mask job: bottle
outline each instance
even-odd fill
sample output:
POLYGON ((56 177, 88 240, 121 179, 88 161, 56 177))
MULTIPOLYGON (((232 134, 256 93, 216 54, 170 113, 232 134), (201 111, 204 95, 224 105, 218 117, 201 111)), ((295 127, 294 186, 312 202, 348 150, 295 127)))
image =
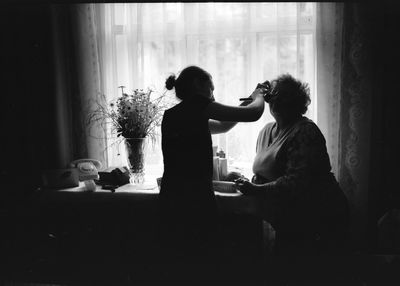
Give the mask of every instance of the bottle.
POLYGON ((219 181, 220 177, 219 176, 219 158, 218 156, 214 156, 213 159, 213 180, 219 181))
POLYGON ((219 176, 220 180, 224 180, 226 177, 228 173, 227 163, 227 159, 225 158, 219 158, 219 176))
POLYGON ((219 158, 219 165, 218 167, 219 179, 222 180, 226 177, 228 172, 227 171, 227 161, 225 152, 221 149, 217 154, 217 155, 219 158))

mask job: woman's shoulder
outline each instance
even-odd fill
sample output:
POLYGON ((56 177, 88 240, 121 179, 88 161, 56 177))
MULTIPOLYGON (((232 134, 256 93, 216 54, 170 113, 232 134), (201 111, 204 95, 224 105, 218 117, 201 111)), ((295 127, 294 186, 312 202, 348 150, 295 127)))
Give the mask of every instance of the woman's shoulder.
POLYGON ((319 130, 319 128, 315 122, 311 119, 307 117, 303 116, 302 118, 298 120, 295 124, 295 128, 296 130, 300 129, 315 130, 319 130))
POLYGON ((194 95, 190 97, 189 97, 183 101, 185 105, 189 106, 192 108, 201 110, 205 108, 206 106, 212 102, 211 98, 207 98, 203 96, 198 95, 194 95))
POLYGON ((275 123, 276 122, 270 122, 268 123, 259 131, 258 136, 258 141, 262 139, 260 138, 264 138, 267 137, 270 133, 271 128, 272 128, 275 123))
POLYGON ((165 127, 167 125, 174 124, 176 124, 171 122, 174 122, 179 121, 180 115, 181 114, 179 104, 178 104, 164 110, 163 115, 162 121, 162 125, 165 127))
POLYGON ((302 117, 302 119, 298 121, 295 127, 294 133, 296 136, 305 137, 311 139, 324 139, 324 137, 320 129, 316 123, 312 120, 306 117, 302 117))
POLYGON ((259 131, 257 141, 258 143, 256 144, 264 144, 265 140, 267 140, 267 142, 270 135, 272 133, 270 132, 272 127, 274 126, 275 122, 269 122, 259 131))
POLYGON ((273 128, 273 126, 277 123, 273 122, 268 122, 260 131, 259 133, 261 134, 265 134, 266 133, 273 128))
POLYGON ((169 108, 164 110, 164 116, 171 116, 171 114, 173 114, 177 112, 181 112, 180 111, 182 108, 182 101, 174 105, 169 108))

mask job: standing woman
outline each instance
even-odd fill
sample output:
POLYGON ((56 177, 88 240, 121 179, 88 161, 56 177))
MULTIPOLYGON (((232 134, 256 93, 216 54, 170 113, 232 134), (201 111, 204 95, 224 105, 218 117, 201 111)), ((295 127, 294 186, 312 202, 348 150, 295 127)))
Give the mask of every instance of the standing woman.
POLYGON ((177 78, 174 74, 166 79, 166 87, 169 91, 174 88, 176 95, 182 102, 165 111, 162 123, 162 148, 164 164, 164 170, 160 192, 160 215, 163 232, 163 243, 169 254, 179 260, 192 258, 200 262, 208 262, 211 244, 216 241, 217 209, 215 197, 212 186, 213 160, 211 135, 228 131, 238 122, 249 122, 258 120, 262 115, 264 108, 263 94, 267 91, 263 88, 257 88, 251 95, 252 103, 243 103, 239 106, 229 106, 216 102, 213 95, 214 87, 210 73, 196 66, 189 66, 182 70, 177 78))

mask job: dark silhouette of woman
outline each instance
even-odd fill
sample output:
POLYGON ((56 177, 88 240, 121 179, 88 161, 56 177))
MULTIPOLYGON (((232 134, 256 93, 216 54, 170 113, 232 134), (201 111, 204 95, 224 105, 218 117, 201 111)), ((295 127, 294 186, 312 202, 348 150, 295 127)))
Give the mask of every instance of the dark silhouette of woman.
POLYGON ((230 106, 215 102, 213 94, 214 87, 210 73, 196 66, 189 66, 182 70, 178 77, 172 75, 166 79, 166 88, 170 90, 174 88, 176 95, 182 102, 165 111, 162 123, 162 148, 164 164, 164 171, 161 184, 160 195, 160 215, 162 231, 162 239, 166 258, 172 263, 191 265, 195 263, 205 265, 210 264, 215 256, 213 245, 217 240, 217 225, 218 215, 215 197, 212 186, 213 163, 212 158, 212 142, 211 135, 228 131, 238 122, 249 122, 258 120, 262 114, 264 109, 263 95, 265 92, 265 88, 257 88, 251 95, 252 101, 243 103, 239 106, 230 106))

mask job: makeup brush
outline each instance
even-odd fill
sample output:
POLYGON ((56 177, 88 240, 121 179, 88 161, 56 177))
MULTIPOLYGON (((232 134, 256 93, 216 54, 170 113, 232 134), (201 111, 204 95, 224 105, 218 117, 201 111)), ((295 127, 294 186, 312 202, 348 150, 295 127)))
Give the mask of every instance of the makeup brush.
MULTIPOLYGON (((266 88, 267 90, 265 94, 264 95, 264 99, 267 96, 271 88, 270 82, 268 80, 263 83, 258 83, 256 88, 266 88)), ((241 98, 238 100, 243 101, 250 101, 254 100, 250 97, 246 97, 248 98, 241 98)))

